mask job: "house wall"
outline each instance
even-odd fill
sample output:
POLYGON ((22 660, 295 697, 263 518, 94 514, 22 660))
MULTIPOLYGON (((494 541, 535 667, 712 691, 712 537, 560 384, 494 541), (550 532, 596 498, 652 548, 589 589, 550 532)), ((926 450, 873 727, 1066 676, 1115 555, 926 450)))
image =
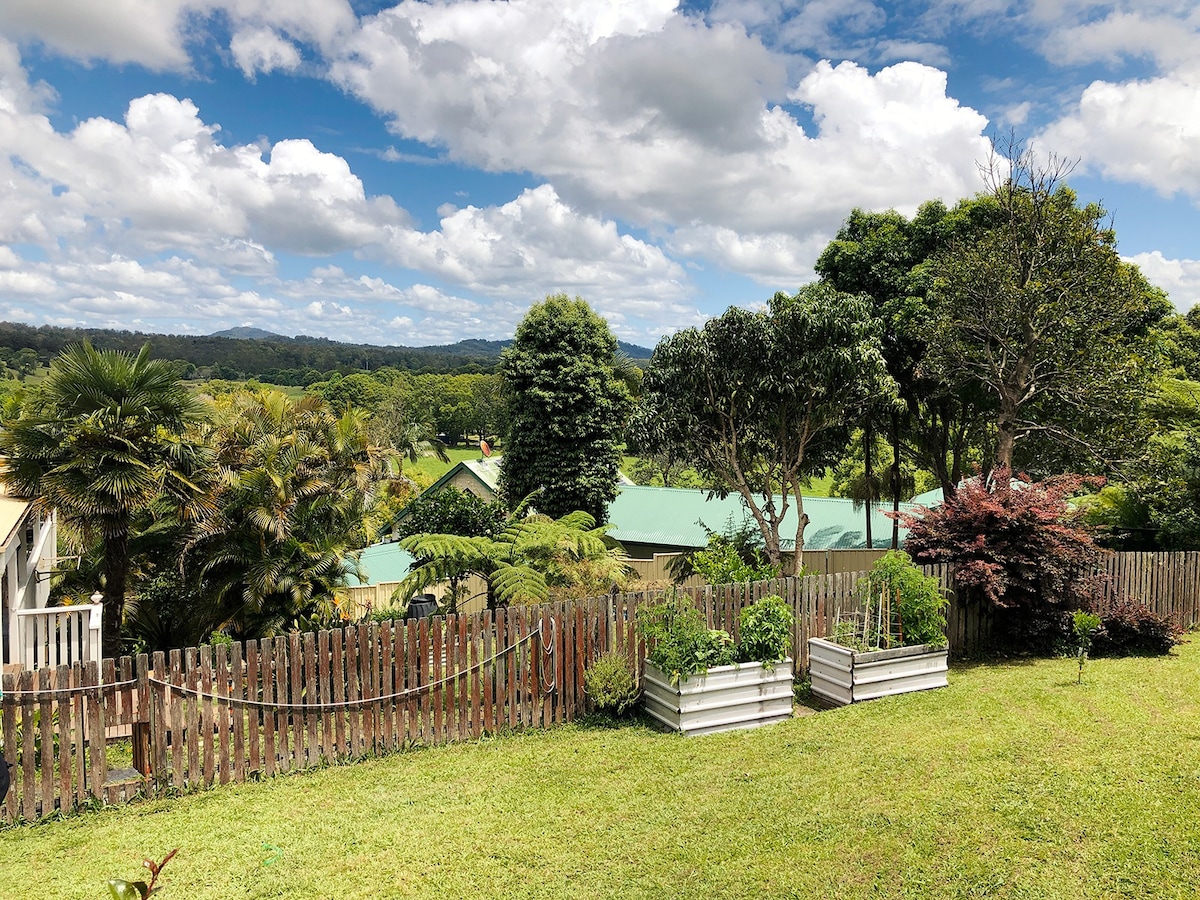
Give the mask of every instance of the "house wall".
POLYGON ((50 575, 57 553, 57 521, 53 512, 42 516, 32 504, 11 531, 2 550, 3 569, 0 574, 4 586, 0 592, 0 602, 3 606, 2 634, 0 634, 0 664, 11 666, 22 657, 16 611, 23 609, 41 609, 47 606, 50 589, 50 575))
POLYGON ((446 486, 472 493, 484 500, 490 500, 495 499, 496 494, 469 471, 461 470, 456 473, 446 482, 446 486))

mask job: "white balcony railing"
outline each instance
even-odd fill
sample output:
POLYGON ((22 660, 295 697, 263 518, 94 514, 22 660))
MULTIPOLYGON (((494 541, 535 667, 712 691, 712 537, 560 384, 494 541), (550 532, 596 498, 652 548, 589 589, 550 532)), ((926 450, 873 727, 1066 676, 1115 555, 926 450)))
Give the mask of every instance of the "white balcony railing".
POLYGON ((16 662, 29 669, 102 661, 102 620, 103 608, 101 604, 82 604, 80 605, 16 610, 17 628, 16 662))

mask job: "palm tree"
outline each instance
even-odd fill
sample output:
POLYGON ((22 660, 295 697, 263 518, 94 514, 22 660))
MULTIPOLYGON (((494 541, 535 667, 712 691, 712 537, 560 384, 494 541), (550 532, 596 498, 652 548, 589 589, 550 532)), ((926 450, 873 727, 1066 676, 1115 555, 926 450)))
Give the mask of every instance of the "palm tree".
POLYGON ((203 467, 203 449, 183 437, 186 428, 201 417, 202 408, 179 379, 175 363, 151 358, 148 342, 137 355, 96 349, 86 342, 66 349, 52 363, 48 377, 28 394, 18 416, 5 421, 0 429, 0 452, 8 458, 0 477, 14 496, 33 499, 46 508, 57 509, 60 519, 88 541, 99 541, 103 549, 104 655, 118 656, 129 567, 129 534, 136 517, 164 500, 187 518, 204 495, 192 476, 203 467))
POLYGON ((278 391, 243 392, 224 399, 217 405, 216 420, 206 437, 218 461, 213 511, 194 526, 185 554, 185 564, 202 579, 215 603, 222 623, 243 638, 275 634, 292 618, 309 614, 321 601, 329 601, 350 574, 358 574, 356 553, 377 529, 372 517, 377 488, 394 470, 394 458, 370 443, 362 415, 351 408, 338 417, 322 399, 310 396, 294 401, 278 391))

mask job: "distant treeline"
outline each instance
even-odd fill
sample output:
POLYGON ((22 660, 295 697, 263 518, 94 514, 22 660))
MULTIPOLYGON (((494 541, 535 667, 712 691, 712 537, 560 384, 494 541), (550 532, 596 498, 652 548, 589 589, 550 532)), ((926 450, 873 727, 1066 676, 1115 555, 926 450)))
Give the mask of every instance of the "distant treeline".
POLYGON ((135 352, 149 340, 154 357, 177 360, 184 364, 185 376, 236 379, 255 378, 273 383, 302 385, 325 378, 325 373, 336 371, 345 373, 388 366, 412 372, 488 372, 494 368, 503 345, 499 342, 469 341, 447 347, 412 348, 354 345, 313 337, 254 339, 208 336, 164 335, 104 329, 39 326, 0 322, 0 348, 36 350, 40 362, 47 363, 65 347, 86 340, 99 348, 135 352))
MULTIPOLYGON (((304 386, 325 378, 330 371, 346 373, 390 367, 415 373, 486 373, 494 370, 502 350, 510 341, 465 340, 452 345, 413 348, 350 344, 317 337, 238 338, 217 336, 164 335, 122 330, 27 325, 0 321, 0 350, 35 349, 40 362, 47 363, 66 346, 88 340, 96 347, 135 352, 149 340, 154 357, 177 360, 184 364, 185 377, 240 379, 254 378, 276 384, 304 386)), ((622 344, 622 349, 635 359, 647 359, 650 354, 645 348, 622 344)))

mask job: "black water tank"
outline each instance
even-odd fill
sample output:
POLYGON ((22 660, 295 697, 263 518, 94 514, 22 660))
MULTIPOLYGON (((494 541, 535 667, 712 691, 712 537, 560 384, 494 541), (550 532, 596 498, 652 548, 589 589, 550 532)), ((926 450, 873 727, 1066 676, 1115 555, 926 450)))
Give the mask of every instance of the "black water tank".
POLYGON ((437 613, 438 609, 438 605, 436 600, 432 594, 421 594, 413 597, 409 604, 405 618, 414 619, 426 618, 437 613))

